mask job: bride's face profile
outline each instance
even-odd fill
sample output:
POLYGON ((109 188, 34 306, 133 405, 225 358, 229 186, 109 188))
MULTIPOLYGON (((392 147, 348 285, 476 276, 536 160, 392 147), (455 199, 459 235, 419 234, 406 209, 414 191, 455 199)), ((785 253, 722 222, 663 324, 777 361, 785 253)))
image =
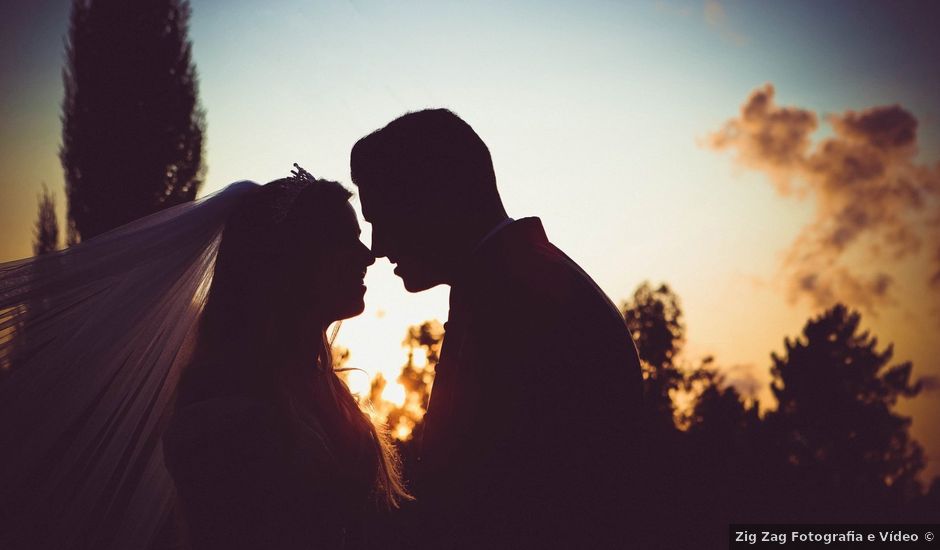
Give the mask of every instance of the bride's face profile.
POLYGON ((208 308, 219 335, 232 332, 238 318, 253 320, 254 330, 284 335, 323 330, 333 322, 360 314, 364 309, 364 277, 366 269, 376 261, 370 250, 359 240, 360 230, 355 212, 349 201, 351 193, 336 182, 324 180, 298 188, 299 183, 286 178, 262 186, 245 200, 242 206, 227 223, 216 262, 208 308))
POLYGON ((358 315, 364 310, 364 295, 366 291, 364 279, 368 267, 376 261, 370 249, 359 239, 361 232, 354 209, 347 201, 328 226, 328 235, 311 235, 320 245, 311 247, 312 252, 302 251, 307 261, 302 262, 308 269, 304 281, 299 284, 305 284, 311 294, 312 304, 324 324, 358 315))

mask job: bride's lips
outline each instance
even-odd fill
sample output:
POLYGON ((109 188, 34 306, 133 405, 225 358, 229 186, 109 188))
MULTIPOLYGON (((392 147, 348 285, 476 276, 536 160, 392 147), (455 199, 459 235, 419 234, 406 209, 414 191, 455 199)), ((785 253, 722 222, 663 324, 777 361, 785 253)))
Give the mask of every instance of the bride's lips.
POLYGON ((366 271, 364 270, 359 273, 359 279, 358 281, 359 285, 359 289, 364 292, 365 292, 367 288, 364 282, 365 277, 366 275, 366 271))

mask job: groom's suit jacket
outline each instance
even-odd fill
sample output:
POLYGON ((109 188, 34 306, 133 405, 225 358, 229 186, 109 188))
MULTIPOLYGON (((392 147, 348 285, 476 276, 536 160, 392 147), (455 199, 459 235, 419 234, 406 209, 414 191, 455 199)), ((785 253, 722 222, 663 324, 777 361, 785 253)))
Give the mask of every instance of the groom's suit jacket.
POLYGON ((450 312, 420 443, 416 491, 422 517, 422 530, 427 548, 630 548, 628 531, 642 503, 636 489, 636 466, 642 451, 638 428, 642 395, 640 366, 636 349, 619 311, 591 278, 573 261, 548 241, 539 218, 515 220, 485 241, 473 255, 464 273, 452 286, 450 312))

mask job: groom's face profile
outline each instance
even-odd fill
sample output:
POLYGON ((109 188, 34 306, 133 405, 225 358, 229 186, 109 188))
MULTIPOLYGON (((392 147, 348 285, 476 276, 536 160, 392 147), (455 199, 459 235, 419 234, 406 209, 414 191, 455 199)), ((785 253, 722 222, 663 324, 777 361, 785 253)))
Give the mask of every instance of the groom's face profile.
POLYGON ((428 109, 405 114, 358 141, 350 152, 350 166, 353 182, 358 186, 364 218, 372 225, 372 252, 377 257, 386 257, 396 266, 395 271, 409 292, 419 292, 441 284, 452 284, 464 261, 492 220, 506 217, 495 184, 495 175, 488 149, 471 127, 451 111, 444 109, 428 109))
POLYGON ((444 274, 435 260, 434 252, 437 247, 429 230, 429 218, 420 210, 418 202, 401 196, 390 197, 373 188, 362 187, 359 192, 364 218, 372 225, 372 253, 377 257, 387 257, 391 263, 395 265, 395 274, 402 279, 405 287, 409 292, 420 292, 446 282, 444 274))

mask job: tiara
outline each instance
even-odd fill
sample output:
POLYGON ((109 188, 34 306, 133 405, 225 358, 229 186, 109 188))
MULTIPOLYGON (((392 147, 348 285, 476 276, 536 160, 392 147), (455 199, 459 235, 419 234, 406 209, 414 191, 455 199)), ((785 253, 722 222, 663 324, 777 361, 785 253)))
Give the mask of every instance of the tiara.
POLYGON ((292 175, 290 179, 295 180, 299 183, 303 183, 310 184, 315 183, 319 180, 303 168, 297 163, 293 163, 294 168, 291 172, 292 175))
POLYGON ((314 176, 296 163, 293 163, 294 168, 291 172, 291 176, 285 178, 279 182, 272 206, 273 212, 272 220, 275 224, 279 224, 284 221, 301 191, 309 185, 319 181, 314 176))

